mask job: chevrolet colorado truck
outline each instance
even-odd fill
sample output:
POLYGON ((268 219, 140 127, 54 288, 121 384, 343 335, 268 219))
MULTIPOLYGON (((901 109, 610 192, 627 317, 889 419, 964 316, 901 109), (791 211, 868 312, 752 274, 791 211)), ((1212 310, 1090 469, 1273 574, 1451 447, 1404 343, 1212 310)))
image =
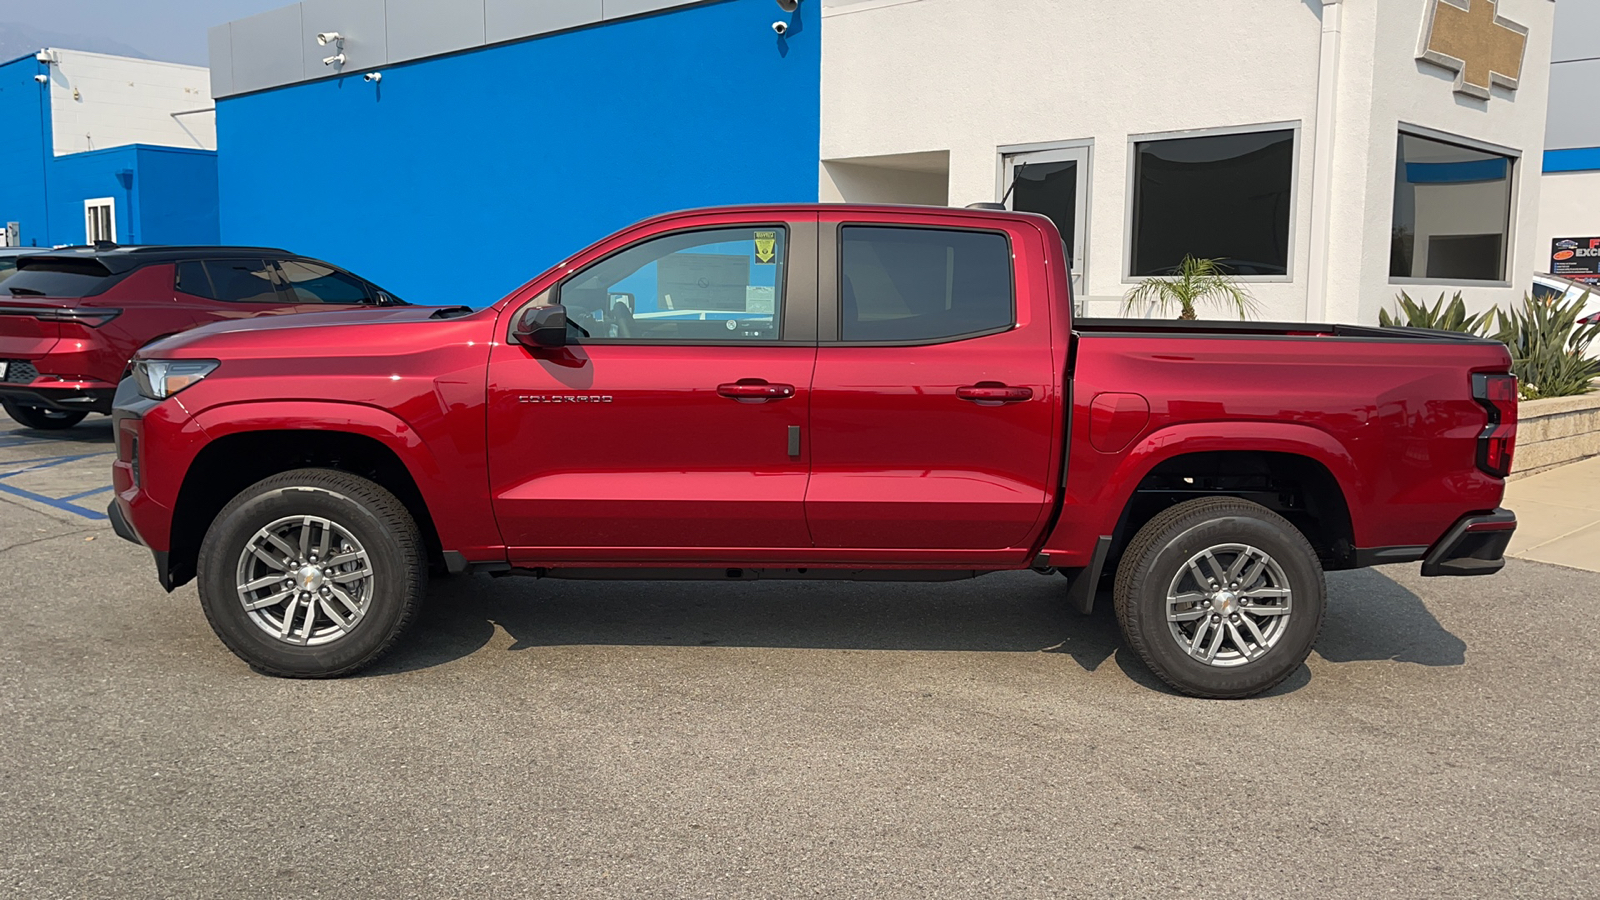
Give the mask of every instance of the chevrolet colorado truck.
POLYGON ((142 348, 115 398, 114 528, 153 551, 160 583, 169 590, 192 580, 217 636, 258 672, 287 677, 332 677, 360 670, 389 650, 417 612, 431 570, 593 579, 815 579, 944 581, 1015 569, 1065 575, 1063 602, 1087 613, 1105 581, 1129 646, 1172 688, 1201 697, 1247 697, 1279 683, 1307 658, 1325 615, 1324 570, 1420 561, 1423 575, 1487 575, 1500 570, 1516 517, 1499 506, 1515 443, 1517 390, 1504 345, 1456 334, 1334 325, 1074 320, 1061 237, 1046 217, 1001 211, 797 204, 688 211, 650 219, 594 244, 484 309, 422 307, 235 321, 201 327, 142 348))

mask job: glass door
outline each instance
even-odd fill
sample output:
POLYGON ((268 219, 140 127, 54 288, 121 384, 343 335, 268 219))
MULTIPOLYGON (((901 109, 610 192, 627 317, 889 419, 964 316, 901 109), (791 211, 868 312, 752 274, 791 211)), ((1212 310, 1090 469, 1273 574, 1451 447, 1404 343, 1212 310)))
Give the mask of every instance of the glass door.
POLYGON ((1044 214, 1056 224, 1063 238, 1070 267, 1074 304, 1078 313, 1083 312, 1084 266, 1088 188, 1089 148, 1085 146, 1032 151, 1009 154, 1005 157, 1005 189, 1010 209, 1044 214))

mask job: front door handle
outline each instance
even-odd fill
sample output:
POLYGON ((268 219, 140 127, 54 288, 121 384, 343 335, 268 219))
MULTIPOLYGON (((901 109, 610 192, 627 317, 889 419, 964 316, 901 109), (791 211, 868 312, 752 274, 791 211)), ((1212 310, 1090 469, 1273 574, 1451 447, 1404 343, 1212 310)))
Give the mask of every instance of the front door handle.
POLYGON ((762 379, 746 378, 737 382, 721 384, 717 387, 718 395, 746 403, 761 403, 792 398, 797 390, 791 384, 770 383, 762 379))
POLYGON ((1033 388, 1009 386, 999 382, 985 381, 973 385, 957 387, 955 393, 958 398, 986 405, 1021 402, 1029 400, 1033 397, 1033 388))

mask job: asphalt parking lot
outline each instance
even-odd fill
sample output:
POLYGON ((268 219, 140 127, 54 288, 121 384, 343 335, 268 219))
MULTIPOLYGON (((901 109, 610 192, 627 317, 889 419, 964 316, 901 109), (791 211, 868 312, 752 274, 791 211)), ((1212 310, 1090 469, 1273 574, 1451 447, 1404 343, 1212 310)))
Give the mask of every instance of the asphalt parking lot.
POLYGON ((1106 609, 1085 620, 1062 607, 1063 580, 1022 574, 948 585, 686 584, 574 583, 476 577, 437 581, 420 626, 394 656, 364 676, 329 683, 257 677, 213 638, 190 587, 163 594, 146 551, 114 538, 104 518, 111 447, 107 418, 49 437, 0 424, 0 896, 20 897, 905 896, 1580 897, 1600 885, 1600 644, 1593 636, 1600 575, 1515 559, 1494 579, 1420 579, 1413 565, 1332 575, 1329 620, 1309 664, 1269 696, 1242 702, 1204 702, 1168 694, 1126 653, 1106 609))

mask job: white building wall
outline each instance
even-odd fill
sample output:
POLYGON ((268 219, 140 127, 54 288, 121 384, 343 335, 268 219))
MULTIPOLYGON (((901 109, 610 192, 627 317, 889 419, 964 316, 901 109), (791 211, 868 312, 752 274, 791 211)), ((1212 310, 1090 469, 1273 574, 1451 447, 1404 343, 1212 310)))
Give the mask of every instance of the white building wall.
POLYGON ((216 146, 215 121, 208 68, 69 50, 48 50, 57 61, 50 66, 50 88, 54 151, 58 155, 139 143, 152 145, 215 150, 216 146))
POLYGON ((1600 237, 1600 171, 1545 173, 1540 180, 1540 209, 1536 246, 1536 270, 1550 272, 1552 241, 1557 238, 1600 237))
POLYGON ((1461 291, 1473 311, 1517 302, 1528 289, 1537 263, 1539 201, 1555 3, 1550 0, 1499 0, 1498 14, 1530 29, 1519 89, 1514 92, 1496 86, 1489 101, 1475 99, 1453 92, 1454 73, 1415 58, 1429 0, 1344 0, 1344 54, 1341 69, 1336 169, 1339 184, 1362 188, 1335 200, 1332 209, 1327 319, 1374 324, 1380 308, 1390 307, 1400 291, 1431 299, 1461 291), (1389 254, 1398 132, 1405 125, 1520 155, 1513 177, 1513 211, 1507 261, 1508 280, 1501 286, 1443 281, 1412 282, 1389 277, 1389 254))
MULTIPOLYGON (((1223 4, 1184 0, 1008 0, 824 0, 821 154, 823 161, 949 151, 949 203, 997 200, 1002 146, 1092 140, 1085 295, 1091 315, 1113 315, 1135 280, 1127 276, 1131 136, 1275 123, 1299 124, 1289 280, 1249 283, 1266 319, 1376 322, 1377 311, 1408 285, 1392 285, 1388 275, 1397 129, 1402 121, 1522 151, 1508 287, 1424 286, 1423 292, 1463 289, 1476 304, 1518 296, 1534 266, 1538 181, 1547 89, 1553 4, 1548 0, 1500 0, 1501 14, 1531 28, 1521 88, 1481 102, 1454 93, 1450 73, 1415 58, 1428 0, 1345 0, 1339 58, 1331 193, 1327 215, 1328 271, 1324 301, 1308 309, 1309 253, 1322 13, 1322 0, 1236 0, 1223 4)), ((822 196, 838 195, 823 166, 822 196)))

